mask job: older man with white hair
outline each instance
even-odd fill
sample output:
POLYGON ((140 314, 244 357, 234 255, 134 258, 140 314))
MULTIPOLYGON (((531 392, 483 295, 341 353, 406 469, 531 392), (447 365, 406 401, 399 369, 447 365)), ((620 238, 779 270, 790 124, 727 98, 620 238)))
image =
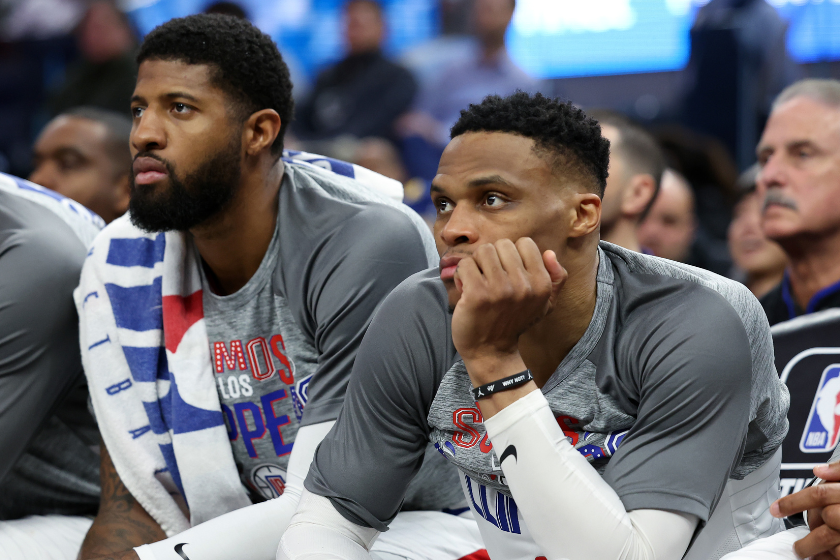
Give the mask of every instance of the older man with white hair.
MULTIPOLYGON (((797 82, 783 91, 774 102, 771 114, 757 149, 761 170, 757 182, 757 190, 764 199, 762 213, 762 228, 766 236, 780 244, 791 261, 781 283, 760 300, 772 325, 804 314, 840 306, 840 81, 811 79, 797 82)), ((813 473, 821 479, 818 483, 777 501, 769 509, 774 516, 781 517, 807 511, 808 527, 799 527, 756 542, 740 551, 726 556, 723 560, 792 560, 809 557, 819 560, 840 559, 840 447, 834 451, 829 464, 816 467, 813 473)), ((822 403, 820 398, 816 404, 820 418, 833 417, 831 403, 822 403)))
POLYGON ((761 170, 757 182, 758 193, 765 198, 762 213, 762 228, 766 236, 780 244, 791 261, 782 282, 761 299, 771 325, 797 316, 833 307, 840 307, 840 181, 840 80, 802 80, 785 89, 774 102, 772 112, 757 149, 761 170))

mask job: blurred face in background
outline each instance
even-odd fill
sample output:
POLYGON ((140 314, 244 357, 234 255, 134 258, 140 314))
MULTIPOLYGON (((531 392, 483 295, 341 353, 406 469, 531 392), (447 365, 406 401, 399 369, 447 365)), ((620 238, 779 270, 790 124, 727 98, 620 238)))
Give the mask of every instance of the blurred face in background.
POLYGON ((614 126, 601 124, 602 136, 609 140, 611 148, 609 167, 609 173, 602 203, 602 215, 601 219, 602 227, 610 227, 621 215, 621 208, 624 188, 627 184, 626 177, 627 172, 625 163, 613 147, 618 146, 620 139, 620 133, 614 126))
POLYGON ((92 62, 97 63, 108 61, 118 57, 132 47, 134 40, 132 32, 125 19, 111 2, 102 1, 92 3, 79 25, 77 32, 79 47, 85 57, 92 62))
POLYGON ((696 219, 694 213, 694 202, 691 187, 679 176, 669 170, 663 174, 659 193, 648 215, 639 227, 638 238, 641 246, 652 251, 654 255, 679 262, 687 262, 696 231, 696 219))
MULTIPOLYGON (((764 235, 761 228, 761 213, 763 200, 758 193, 752 192, 743 197, 734 208, 734 215, 728 231, 728 242, 731 255, 735 265, 747 274, 748 280, 763 276, 771 276, 776 279, 770 283, 770 288, 781 280, 787 261, 787 256, 779 245, 767 239, 764 235)), ((757 298, 764 294, 756 294, 757 298)))
POLYGON ((801 95, 786 102, 771 113, 757 150, 761 170, 757 179, 757 189, 763 201, 762 226, 765 235, 783 245, 800 241, 809 245, 811 239, 840 232, 840 109, 801 95))
POLYGON ((368 0, 356 0, 348 3, 345 9, 345 37, 348 49, 351 54, 365 53, 379 49, 384 38, 384 25, 380 8, 368 0))
POLYGON ((90 119, 66 115, 62 115, 51 121, 37 139, 34 148, 34 170, 28 179, 80 203, 99 215, 108 223, 127 211, 129 198, 130 164, 125 154, 115 155, 107 125, 90 119))
POLYGON ((475 0, 473 11, 474 24, 476 34, 482 42, 503 43, 506 30, 510 23, 514 12, 514 0, 475 0))

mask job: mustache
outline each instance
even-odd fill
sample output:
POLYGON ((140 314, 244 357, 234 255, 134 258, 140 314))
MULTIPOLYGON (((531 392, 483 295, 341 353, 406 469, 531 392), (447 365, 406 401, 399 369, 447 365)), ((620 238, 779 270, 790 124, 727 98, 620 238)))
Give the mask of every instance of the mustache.
POLYGON ((174 174, 174 166, 168 161, 162 158, 156 154, 152 152, 146 151, 138 152, 133 159, 133 162, 142 157, 153 159, 160 162, 166 168, 170 175, 170 176, 174 174))
POLYGON ((796 202, 782 194, 781 190, 777 188, 769 188, 765 196, 762 208, 762 214, 771 205, 779 205, 795 211, 798 210, 796 202))

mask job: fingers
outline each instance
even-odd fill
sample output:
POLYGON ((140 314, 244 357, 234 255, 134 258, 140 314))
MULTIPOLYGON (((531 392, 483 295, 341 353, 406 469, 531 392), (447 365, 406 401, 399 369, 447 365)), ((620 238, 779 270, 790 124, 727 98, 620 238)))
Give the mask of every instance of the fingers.
POLYGON ((567 272, 558 261, 556 255, 553 251, 549 250, 542 254, 543 263, 550 277, 552 285, 552 293, 556 294, 565 282, 568 276, 567 272))
POLYGON ((801 558, 807 558, 822 553, 830 552, 840 545, 840 533, 832 529, 827 524, 813 530, 805 537, 794 543, 794 552, 801 558))
POLYGON ((823 483, 807 488, 795 493, 782 498, 773 503, 770 508, 771 514, 777 517, 785 517, 811 509, 819 507, 823 507, 835 504, 840 504, 840 484, 836 483, 823 483))
POLYGON ((840 481, 840 462, 837 462, 829 464, 816 466, 813 470, 815 476, 829 482, 836 482, 840 481))
POLYGON ((454 275, 454 280, 456 288, 462 294, 470 288, 483 284, 484 280, 480 270, 473 258, 465 258, 459 262, 454 275))
POLYGON ((552 298, 564 283, 567 275, 565 269, 559 264, 553 251, 547 251, 543 256, 532 238, 520 238, 515 244, 508 239, 501 239, 492 244, 481 245, 471 256, 460 261, 454 278, 456 287, 462 294, 469 285, 479 286, 479 282, 491 294, 500 299, 524 299, 534 296, 547 299, 550 308, 553 302, 552 298))

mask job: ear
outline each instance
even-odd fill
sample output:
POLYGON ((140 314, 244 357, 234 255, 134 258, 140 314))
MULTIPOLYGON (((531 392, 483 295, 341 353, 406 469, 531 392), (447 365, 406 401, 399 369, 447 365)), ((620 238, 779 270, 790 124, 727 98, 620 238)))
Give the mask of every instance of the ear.
POLYGON ((573 238, 585 236, 597 230, 600 225, 601 213, 601 199, 597 194, 589 192, 579 192, 574 195, 575 203, 572 208, 573 213, 568 235, 573 238))
POLYGON ((281 125, 281 120, 279 115, 274 109, 263 109, 252 114, 245 123, 243 130, 243 142, 246 152, 249 156, 255 156, 265 149, 270 148, 280 131, 281 125))
POLYGON ((648 206, 652 200, 656 192, 656 185, 653 176, 649 174, 638 174, 631 177, 629 182, 624 191, 621 206, 621 211, 624 215, 638 218, 648 206))

